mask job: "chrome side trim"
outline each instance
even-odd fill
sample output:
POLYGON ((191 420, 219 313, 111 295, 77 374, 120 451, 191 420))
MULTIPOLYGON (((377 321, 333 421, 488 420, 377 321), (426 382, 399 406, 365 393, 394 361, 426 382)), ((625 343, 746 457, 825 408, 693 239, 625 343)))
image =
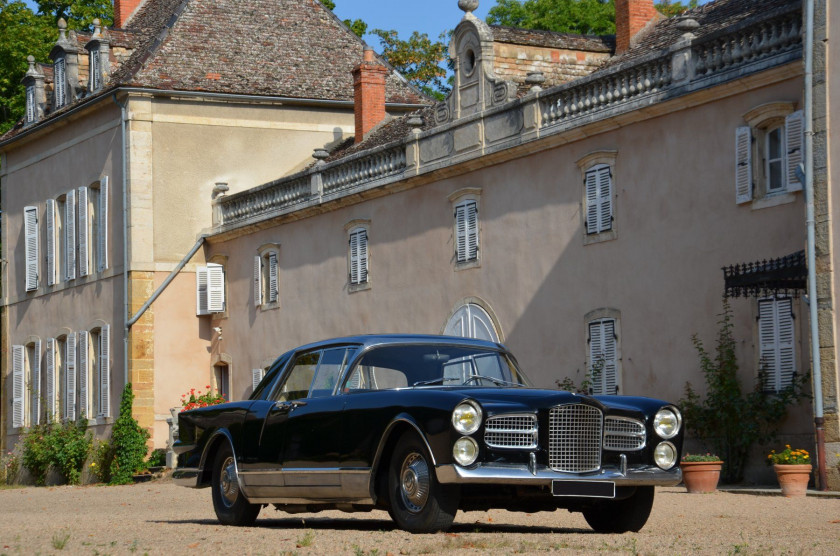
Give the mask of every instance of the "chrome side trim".
POLYGON ((682 481, 682 473, 678 467, 665 471, 655 466, 646 466, 628 467, 624 475, 618 467, 604 467, 599 472, 589 473, 570 473, 553 471, 548 467, 540 466, 533 475, 527 465, 501 464, 485 463, 473 468, 465 468, 452 464, 436 467, 437 480, 443 484, 500 484, 550 486, 553 480, 580 480, 613 482, 618 486, 675 486, 682 481))
POLYGON ((369 505, 373 506, 375 503, 371 498, 350 498, 352 499, 339 498, 332 499, 322 498, 269 497, 262 498, 258 497, 250 497, 248 501, 255 504, 304 504, 356 504, 369 505))

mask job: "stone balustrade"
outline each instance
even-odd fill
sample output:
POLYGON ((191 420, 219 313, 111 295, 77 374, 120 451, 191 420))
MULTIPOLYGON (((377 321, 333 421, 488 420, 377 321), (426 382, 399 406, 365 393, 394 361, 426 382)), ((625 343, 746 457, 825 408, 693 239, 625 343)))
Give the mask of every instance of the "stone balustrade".
POLYGON ((329 195, 350 188, 358 184, 395 175, 405 170, 406 166, 406 151, 404 145, 400 144, 385 150, 377 151, 366 157, 360 158, 353 158, 324 170, 323 175, 323 195, 329 195))

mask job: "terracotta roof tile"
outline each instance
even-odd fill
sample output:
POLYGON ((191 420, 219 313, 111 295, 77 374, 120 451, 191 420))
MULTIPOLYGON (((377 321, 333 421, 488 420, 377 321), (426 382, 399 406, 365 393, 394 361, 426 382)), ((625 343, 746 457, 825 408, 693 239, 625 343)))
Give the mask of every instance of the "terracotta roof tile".
POLYGON ((596 52, 612 52, 615 47, 615 35, 604 36, 586 35, 581 35, 540 30, 535 30, 501 26, 490 26, 492 31, 495 42, 541 47, 596 52))

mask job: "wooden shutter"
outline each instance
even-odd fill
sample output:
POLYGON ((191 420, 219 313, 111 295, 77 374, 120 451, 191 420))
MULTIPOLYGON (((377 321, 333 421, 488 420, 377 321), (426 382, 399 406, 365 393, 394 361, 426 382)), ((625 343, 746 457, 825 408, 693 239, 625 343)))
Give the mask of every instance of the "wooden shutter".
POLYGON ((34 341, 33 356, 32 361, 30 361, 31 371, 31 393, 33 413, 32 420, 32 424, 36 425, 40 424, 41 406, 41 339, 34 341))
POLYGON ((64 57, 57 59, 54 63, 54 100, 55 108, 63 107, 67 102, 66 64, 64 57))
POLYGON ((12 427, 19 428, 25 426, 25 413, 26 409, 25 396, 25 380, 24 371, 25 349, 23 345, 12 345, 12 372, 13 376, 12 395, 13 399, 12 420, 12 427))
POLYGON ((51 421, 55 420, 56 414, 56 373, 55 360, 56 340, 52 338, 47 339, 46 358, 46 384, 47 420, 51 421))
POLYGON ((455 220, 456 218, 456 258, 457 262, 463 262, 467 261, 467 220, 466 207, 464 204, 456 205, 455 220))
POLYGON ((39 250, 38 227, 38 209, 34 206, 25 206, 24 211, 25 260, 25 287, 26 291, 33 291, 37 289, 38 285, 38 266, 39 250))
POLYGON ((275 303, 278 299, 279 286, 278 279, 278 259, 276 253, 273 252, 269 254, 269 300, 268 298, 269 303, 275 303))
POLYGON ((207 284, 208 276, 207 267, 201 266, 196 268, 196 315, 205 315, 209 314, 207 300, 207 284))
POLYGON ((792 314, 792 302, 789 298, 777 299, 770 299, 759 300, 759 329, 760 363, 764 372, 763 381, 763 388, 768 391, 779 391, 790 385, 793 381, 796 369, 795 362, 795 337, 794 320, 792 314))
POLYGON ((597 377, 593 376, 592 381, 592 389, 594 394, 617 394, 617 346, 614 319, 604 319, 589 323, 589 332, 590 371, 600 366, 600 372, 597 377))
POLYGON ((477 259, 478 243, 477 203, 474 201, 466 201, 456 206, 456 254, 458 263, 477 259))
POLYGON ((85 331, 79 332, 78 346, 78 371, 79 393, 79 415, 83 417, 89 417, 89 396, 88 392, 89 380, 89 351, 90 347, 89 332, 85 331))
POLYGON ((79 228, 78 232, 79 240, 79 275, 83 277, 90 274, 89 248, 90 242, 89 207, 88 191, 88 187, 80 187, 78 190, 78 210, 79 228))
POLYGON ((350 238, 350 279, 352 284, 359 284, 367 281, 367 272, 368 264, 367 255, 368 251, 367 246, 367 231, 362 228, 351 231, 350 238))
POLYGON ((64 237, 65 275, 65 280, 74 280, 76 276, 76 250, 75 227, 75 190, 71 190, 66 194, 65 205, 64 237))
POLYGON ((223 312, 225 308, 224 268, 221 264, 208 263, 207 268, 207 310, 211 313, 223 312))
POLYGON ((254 259, 254 294, 255 306, 261 306, 263 302, 262 277, 262 257, 258 254, 254 259))
POLYGON ((594 170, 588 170, 585 175, 586 214, 585 226, 587 234, 593 234, 598 233, 598 187, 597 172, 594 170))
POLYGON ((46 250, 47 248, 46 260, 47 285, 52 286, 56 284, 56 244, 55 229, 56 203, 54 199, 48 199, 46 202, 46 250))
POLYGON ((110 326, 106 325, 101 328, 99 336, 99 355, 98 359, 99 375, 99 415, 105 417, 111 417, 110 406, 110 326))
POLYGON ((598 192, 598 232, 602 232, 611 229, 613 212, 612 205, 612 182, 611 167, 604 165, 597 170, 598 192))
POLYGON ((752 137, 751 130, 749 126, 736 127, 735 144, 736 172, 735 176, 736 196, 736 204, 748 202, 752 200, 752 187, 753 175, 751 159, 752 151, 752 137))
POLYGON ((804 116, 802 111, 796 111, 786 117, 785 121, 786 181, 788 191, 802 191, 803 185, 797 177, 796 172, 797 167, 803 162, 804 134, 804 116))
POLYGON ((97 271, 102 272, 108 268, 108 248, 109 242, 108 238, 109 210, 109 179, 107 176, 100 180, 97 216, 97 230, 98 234, 97 241, 97 271))
POLYGON ((357 232, 351 232, 349 242, 350 248, 350 284, 356 284, 360 283, 359 260, 359 237, 357 232))
MULTIPOLYGON (((590 367, 590 372, 593 373, 593 369, 597 367, 603 353, 603 330, 599 322, 594 322, 589 324, 589 345, 590 367)), ((593 394, 603 394, 603 372, 598 375, 597 379, 593 376, 591 380, 591 388, 593 394)))
POLYGON ((368 280, 368 241, 367 230, 362 229, 359 233, 359 242, 358 246, 359 260, 359 283, 366 283, 368 280))
POLYGON ((66 381, 65 388, 65 413, 68 420, 72 421, 76 421, 76 385, 77 383, 76 338, 75 334, 70 333, 66 339, 66 347, 65 376, 66 381))
POLYGON ((264 375, 264 370, 262 369, 256 368, 252 370, 252 376, 253 390, 256 390, 264 375))

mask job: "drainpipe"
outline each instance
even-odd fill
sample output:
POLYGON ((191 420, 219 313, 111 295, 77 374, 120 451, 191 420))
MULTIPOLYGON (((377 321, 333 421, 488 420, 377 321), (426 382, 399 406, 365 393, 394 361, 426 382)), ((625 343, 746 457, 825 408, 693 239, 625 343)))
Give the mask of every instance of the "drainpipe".
POLYGON ((823 397, 818 316, 818 302, 816 272, 815 239, 815 217, 813 171, 814 162, 813 143, 813 53, 814 31, 814 0, 807 0, 805 4, 805 34, 804 38, 805 58, 804 92, 805 146, 804 169, 806 204, 808 284, 811 352, 814 393, 815 426, 817 450, 817 465, 820 490, 827 490, 826 470, 823 397))
POLYGON ((129 291, 129 253, 128 248, 129 216, 128 212, 127 173, 126 136, 127 106, 128 99, 126 98, 125 104, 120 104, 115 92, 112 97, 114 102, 121 108, 121 140, 122 150, 121 154, 122 168, 122 195, 123 229, 123 264, 124 330, 124 386, 129 383, 129 318, 130 314, 129 291))

